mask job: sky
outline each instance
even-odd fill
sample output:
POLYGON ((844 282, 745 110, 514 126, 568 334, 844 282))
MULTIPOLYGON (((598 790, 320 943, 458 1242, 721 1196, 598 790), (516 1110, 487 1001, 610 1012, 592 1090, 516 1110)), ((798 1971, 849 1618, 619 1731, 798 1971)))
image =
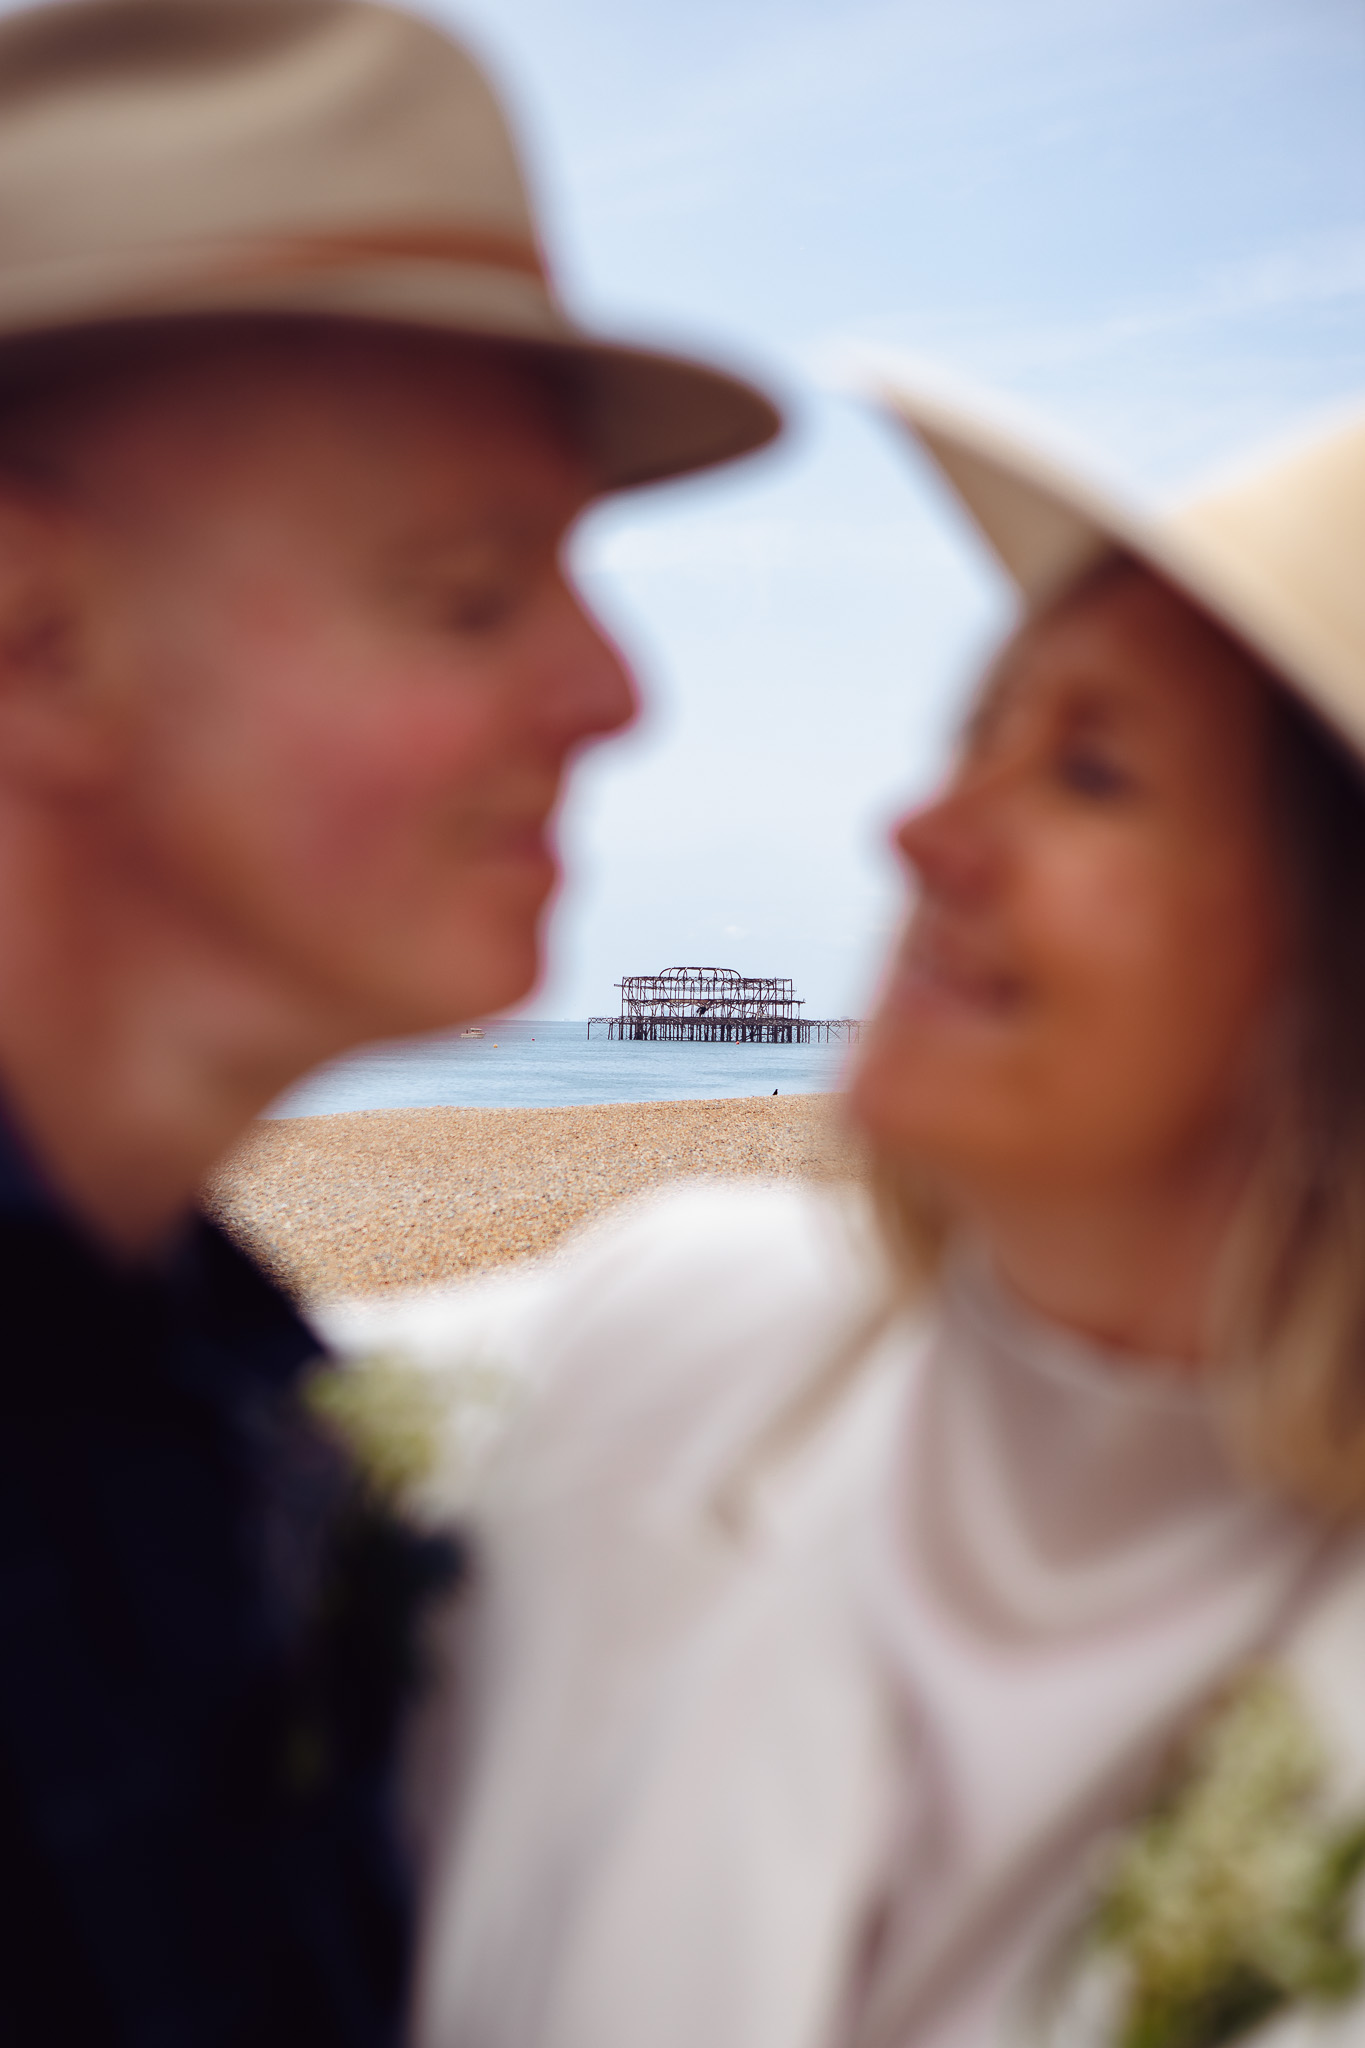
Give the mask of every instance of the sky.
POLYGON ((640 731, 586 761, 564 818, 569 879, 552 923, 549 977, 528 1006, 533 1014, 575 1016, 614 1010, 619 976, 693 962, 794 977, 812 1015, 862 1014, 904 899, 886 836, 897 807, 933 786, 976 667, 1011 617, 1008 592, 908 443, 845 388, 855 345, 902 348, 1031 408, 1128 489, 1160 497, 1365 393, 1365 5, 1362 0, 694 0, 427 0, 426 11, 464 31, 492 67, 517 116, 560 284, 580 314, 627 334, 701 348, 767 378, 791 405, 793 427, 782 449, 704 479, 632 494, 591 515, 574 546, 580 581, 633 660, 651 705, 640 731))

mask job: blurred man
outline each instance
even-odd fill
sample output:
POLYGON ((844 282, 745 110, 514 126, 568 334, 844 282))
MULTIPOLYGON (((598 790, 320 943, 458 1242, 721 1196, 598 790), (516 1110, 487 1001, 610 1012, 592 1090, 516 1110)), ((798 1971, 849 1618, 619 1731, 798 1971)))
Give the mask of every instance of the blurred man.
POLYGON ((383 2044, 400 2029, 407 1948, 405 1888, 390 1825, 390 1759, 411 1659, 395 1623, 427 1566, 394 1530, 357 1536, 351 1480, 296 1398, 315 1341, 266 1278, 191 1209, 201 1176, 245 1123, 302 1070, 360 1040, 447 1025, 519 999, 537 973, 539 921, 556 879, 552 818, 572 756, 632 716, 632 683, 560 567, 566 531, 600 492, 718 462, 768 440, 777 421, 761 396, 708 368, 592 340, 555 303, 501 111, 468 57, 431 27, 356 0, 100 0, 12 15, 0 25, 0 1251, 6 1320, 0 1403, 0 2038, 26 2043, 383 2044))

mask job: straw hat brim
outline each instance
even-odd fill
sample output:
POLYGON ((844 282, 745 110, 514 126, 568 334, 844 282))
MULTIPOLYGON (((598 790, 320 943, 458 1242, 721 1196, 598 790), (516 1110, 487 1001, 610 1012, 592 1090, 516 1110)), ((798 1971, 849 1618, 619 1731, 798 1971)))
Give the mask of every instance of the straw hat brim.
POLYGON ((1154 513, 1095 480, 988 404, 945 394, 919 376, 878 367, 859 381, 921 445, 1019 590, 1028 613, 1039 612, 1110 554, 1121 553, 1147 566, 1230 633, 1313 707, 1365 759, 1365 581, 1358 551, 1365 500, 1365 419, 1358 415, 1315 441, 1255 466, 1164 514, 1154 513))

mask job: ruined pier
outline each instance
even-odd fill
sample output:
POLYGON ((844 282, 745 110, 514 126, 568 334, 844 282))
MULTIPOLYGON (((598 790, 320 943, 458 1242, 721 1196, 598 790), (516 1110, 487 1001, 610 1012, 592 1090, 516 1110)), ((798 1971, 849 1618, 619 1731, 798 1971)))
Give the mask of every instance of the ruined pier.
POLYGON ((857 1038, 861 1022, 851 1018, 810 1018, 803 1015, 804 1001, 795 997, 791 978, 745 976, 729 968, 678 966, 657 974, 626 976, 617 986, 622 998, 618 1014, 588 1019, 589 1040, 595 1027, 604 1027, 608 1040, 793 1044, 857 1038))

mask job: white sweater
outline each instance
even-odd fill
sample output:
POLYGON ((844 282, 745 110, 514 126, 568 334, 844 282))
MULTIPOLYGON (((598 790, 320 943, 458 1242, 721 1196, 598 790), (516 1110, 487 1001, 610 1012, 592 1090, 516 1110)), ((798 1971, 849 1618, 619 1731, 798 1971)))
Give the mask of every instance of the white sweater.
MULTIPOLYGON (((1001 2048, 1030 2039, 1038 1990, 1082 1907, 1097 1845, 1140 1801, 1173 1732, 1223 1676, 1271 1642, 1304 1663, 1339 1748, 1343 1788, 1365 1799, 1365 1581, 1353 1555, 1324 1565, 1322 1533, 1229 1472, 1200 1392, 1161 1366, 1140 1370, 1092 1351, 1007 1302, 980 1269, 959 1268, 931 1310, 898 1309, 870 1218, 854 1197, 789 1187, 684 1191, 597 1232, 573 1257, 513 1282, 332 1320, 345 1342, 400 1342, 440 1369, 477 1353, 534 1390, 478 1493, 481 1582, 455 1708, 465 1725, 458 1798, 434 1830, 418 2033, 421 2048, 1001 2048)), ((1365 2010, 1342 2020, 1279 2022, 1266 2044, 1365 2044, 1365 2010)))

